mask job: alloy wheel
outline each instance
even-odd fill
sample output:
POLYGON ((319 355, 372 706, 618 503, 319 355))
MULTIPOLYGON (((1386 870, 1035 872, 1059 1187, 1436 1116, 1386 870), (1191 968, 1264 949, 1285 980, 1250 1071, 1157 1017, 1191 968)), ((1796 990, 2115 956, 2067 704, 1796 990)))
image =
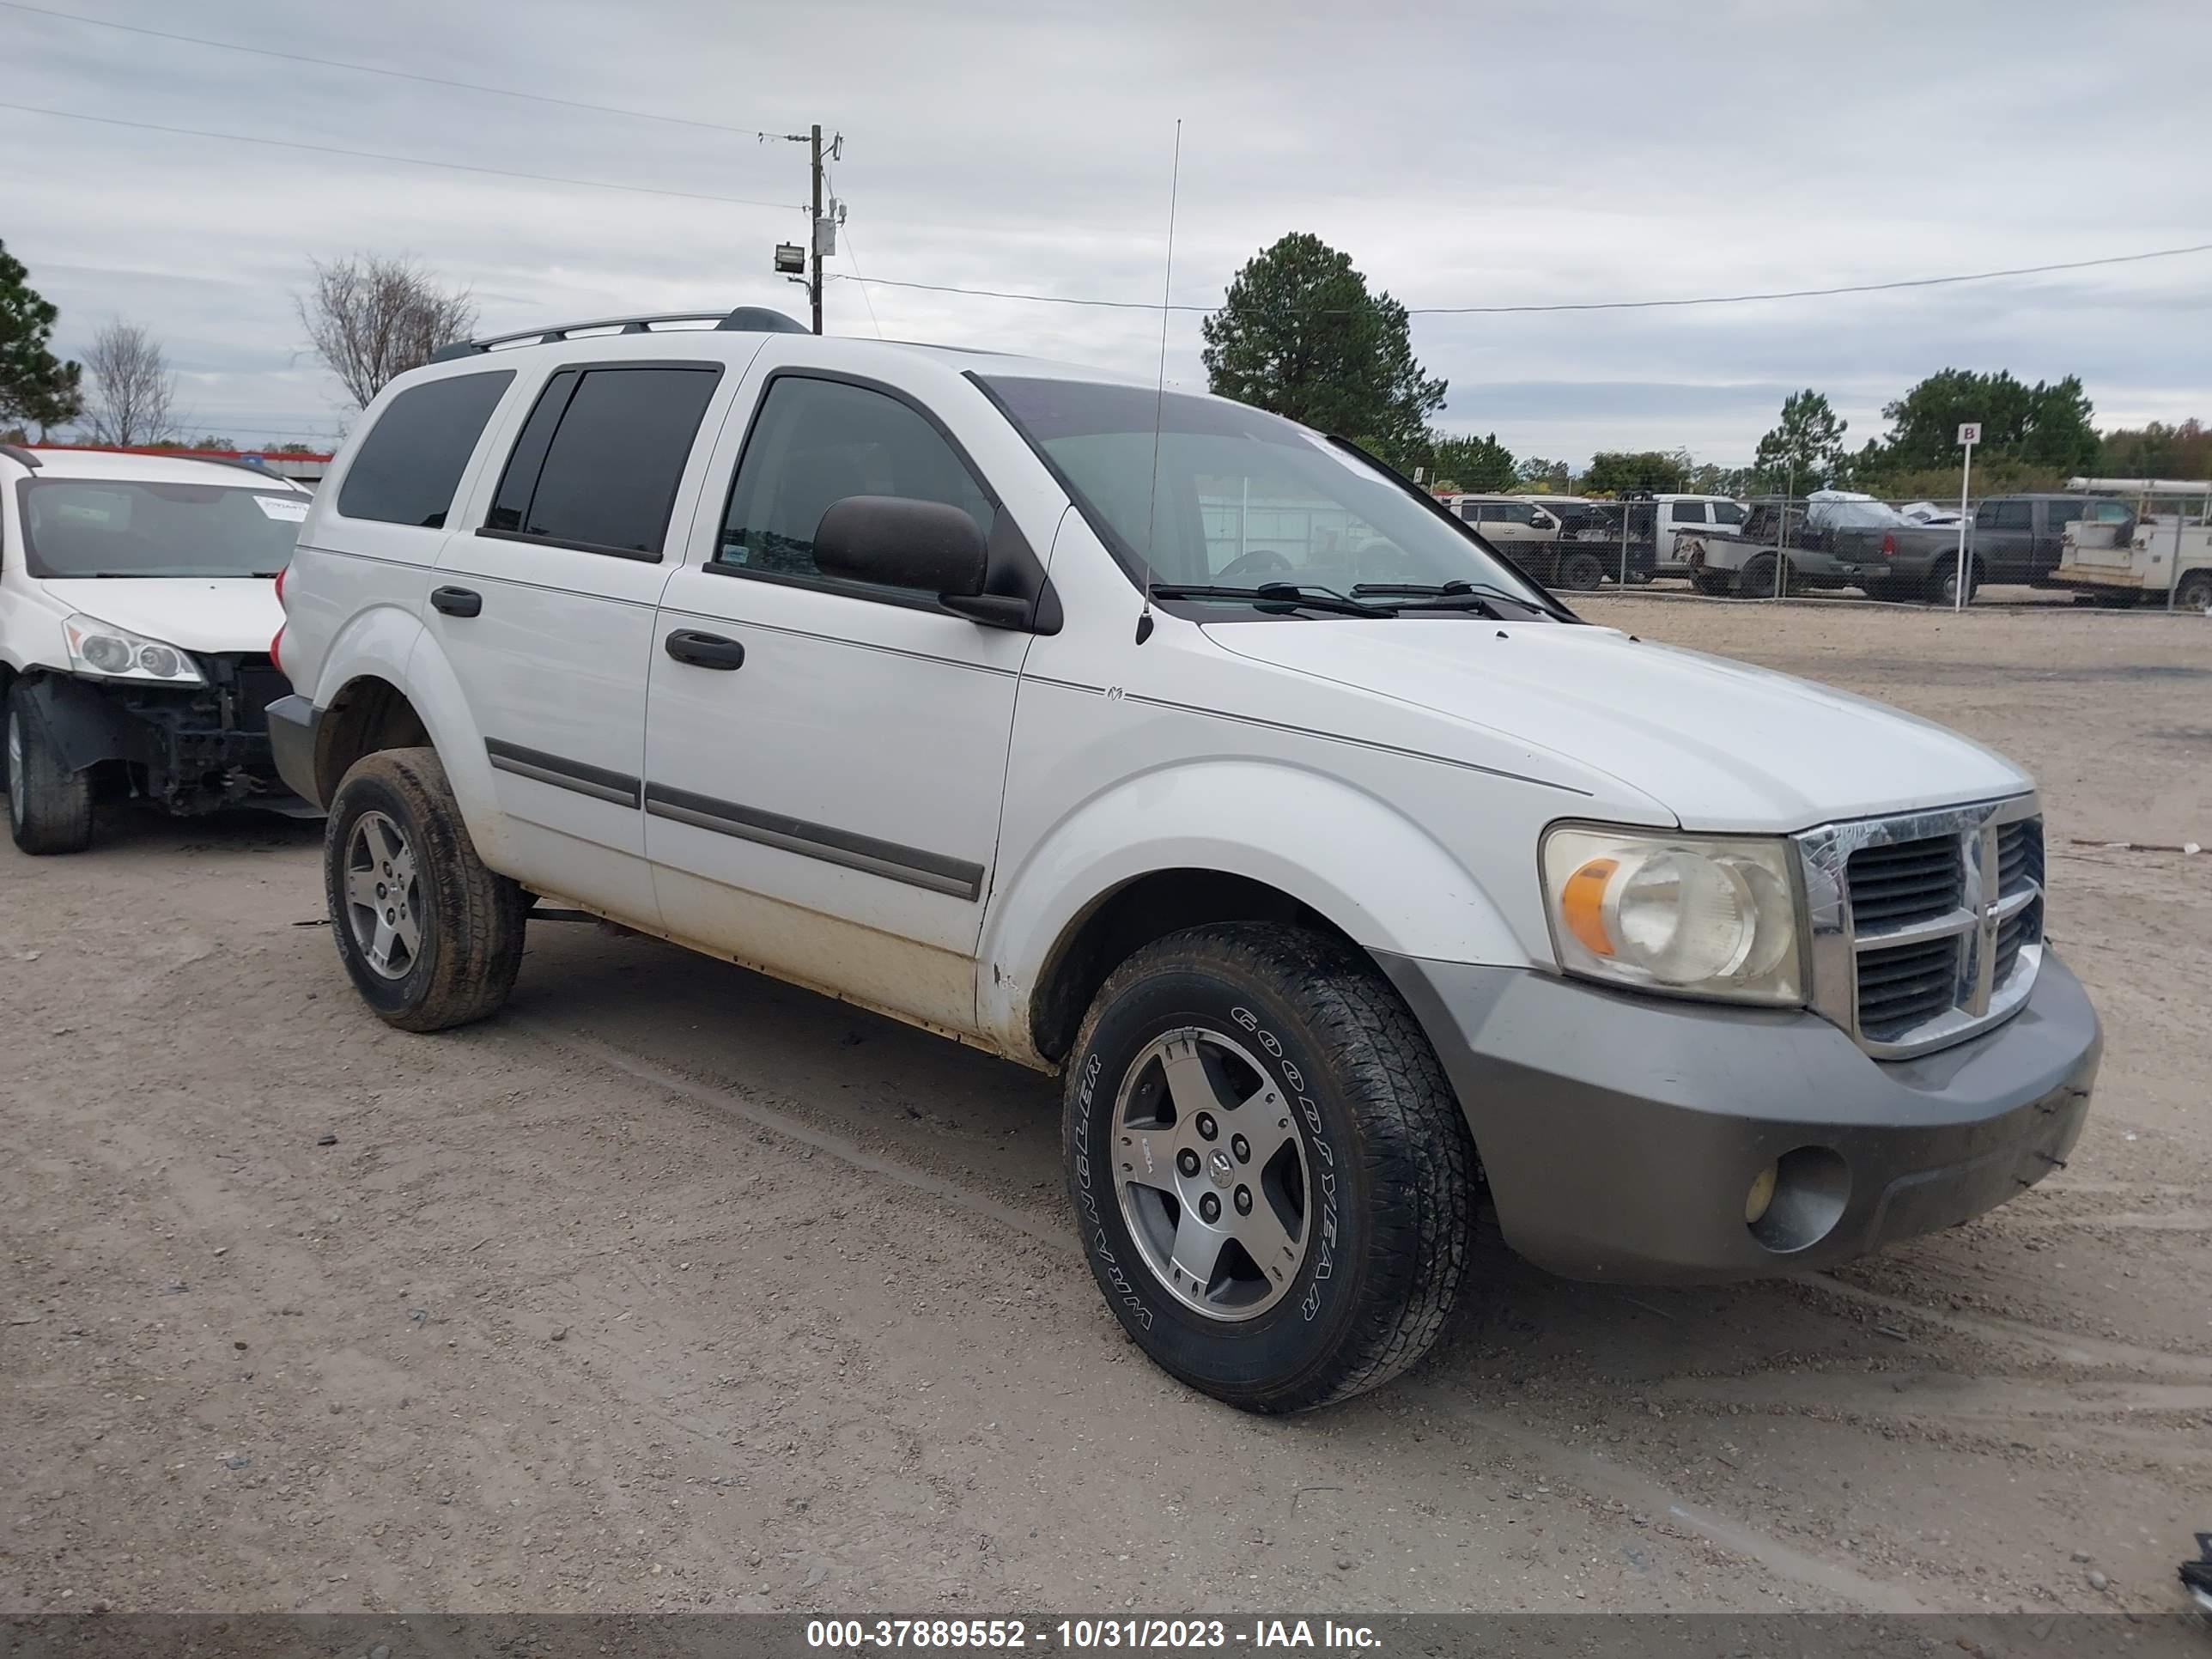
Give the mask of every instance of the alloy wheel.
POLYGON ((1249 1049, 1225 1034, 1193 1025, 1164 1034, 1144 1048, 1125 1076, 1115 1108, 1115 1182, 1124 1219, 1148 1269, 1182 1304, 1208 1318, 1235 1322, 1255 1317, 1277 1304, 1297 1279, 1310 1246, 1310 1184, 1306 1153, 1288 1101, 1249 1049))
POLYGON ((354 824, 348 839, 343 875, 345 921, 354 943, 376 974, 392 980, 404 979, 417 963, 422 944, 422 897, 414 851, 402 830, 386 814, 374 811, 362 813, 354 824))

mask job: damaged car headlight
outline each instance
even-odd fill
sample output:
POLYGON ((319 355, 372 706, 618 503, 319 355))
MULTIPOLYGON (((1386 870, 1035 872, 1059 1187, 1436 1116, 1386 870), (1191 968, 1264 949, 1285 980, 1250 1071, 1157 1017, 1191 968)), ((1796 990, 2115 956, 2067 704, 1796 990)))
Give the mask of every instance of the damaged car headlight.
POLYGON ((1639 989, 1777 1006, 1802 1002, 1804 979, 1790 847, 1781 838, 1680 835, 1564 824, 1547 831, 1540 854, 1547 905, 1558 961, 1569 972, 1639 989))
POLYGON ((178 647, 79 613, 65 618, 63 627, 71 670, 111 679, 143 681, 181 686, 204 685, 204 678, 191 656, 178 647))

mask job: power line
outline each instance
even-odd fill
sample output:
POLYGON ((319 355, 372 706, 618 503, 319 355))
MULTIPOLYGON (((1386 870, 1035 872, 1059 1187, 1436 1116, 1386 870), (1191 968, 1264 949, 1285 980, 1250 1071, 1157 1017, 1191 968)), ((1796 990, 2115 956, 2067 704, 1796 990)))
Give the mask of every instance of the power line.
POLYGON ((9 9, 165 40, 365 74, 377 75, 447 88, 487 94, 565 108, 618 116, 769 141, 782 140, 792 135, 730 126, 714 123, 444 78, 413 72, 195 36, 88 16, 15 0, 0 0, 0 5, 9 9))
MULTIPOLYGON (((1535 304, 1411 307, 1408 315, 1520 314, 1649 309, 1739 304, 1902 290, 2049 274, 2212 252, 2212 242, 2119 255, 2000 270, 1817 288, 1677 298, 1535 304)), ((841 278, 869 285, 1024 301, 1150 312, 1213 313, 1218 306, 1155 302, 1036 294, 860 276, 856 274, 841 278)))
POLYGON ((443 169, 520 180, 575 186, 679 199, 804 212, 805 205, 525 172, 411 156, 151 123, 0 101, 1 109, 178 136, 286 149, 322 155, 443 169))

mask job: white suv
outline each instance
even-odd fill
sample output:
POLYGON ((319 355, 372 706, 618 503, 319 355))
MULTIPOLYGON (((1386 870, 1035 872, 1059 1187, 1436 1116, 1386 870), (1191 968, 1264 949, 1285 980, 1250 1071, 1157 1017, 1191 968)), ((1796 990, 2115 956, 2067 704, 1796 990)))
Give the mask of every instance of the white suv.
POLYGON ((306 810, 278 783, 270 756, 264 707, 286 689, 267 652, 282 617, 274 588, 311 499, 307 491, 245 463, 182 457, 0 445, 0 700, 4 700, 6 776, 11 833, 17 847, 33 854, 76 852, 91 842, 94 801, 103 795, 144 799, 182 814, 245 805, 306 810))
POLYGON ((388 1022, 423 1031, 489 1015, 510 989, 533 905, 583 908, 1064 1075, 1066 1168, 1080 1236, 1109 1304, 1144 1350, 1179 1378, 1250 1410, 1310 1407, 1382 1382, 1430 1346, 1462 1285, 1477 1201, 1536 1262, 1589 1279, 1693 1282, 1822 1265, 1978 1213, 2043 1177, 2075 1143, 2100 1054, 2098 1023, 2077 981, 2042 945, 2042 827, 2030 779, 2004 759, 1927 723, 1804 684, 1585 626, 1417 489, 1343 445, 1237 404, 1011 356, 808 336, 744 313, 711 329, 640 318, 453 349, 378 398, 311 509, 287 583, 281 659, 299 692, 271 710, 280 767, 330 812, 325 877, 337 949, 360 994, 388 1022))

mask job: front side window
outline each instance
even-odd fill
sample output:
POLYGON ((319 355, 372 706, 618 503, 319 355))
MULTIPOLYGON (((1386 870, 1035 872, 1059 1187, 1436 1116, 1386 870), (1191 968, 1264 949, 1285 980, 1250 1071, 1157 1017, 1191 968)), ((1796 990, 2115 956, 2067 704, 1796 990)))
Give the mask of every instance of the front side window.
POLYGON ((429 528, 443 528, 460 479, 489 420, 514 376, 510 369, 456 375, 421 384, 398 393, 360 443, 347 467, 337 498, 337 512, 343 517, 429 528))
POLYGON ((1742 506, 1735 502, 1719 502, 1711 505, 1713 520, 1716 524, 1741 526, 1746 521, 1746 512, 1742 506))
POLYGON ((828 507, 851 495, 899 496, 952 506, 967 512, 988 537, 996 507, 945 434, 919 411, 893 396, 862 386, 786 374, 772 380, 738 467, 714 562, 726 568, 817 581, 842 588, 873 586, 822 576, 815 562, 813 541, 828 507))
POLYGON ((290 490, 191 483, 54 478, 27 480, 20 488, 26 570, 38 578, 273 578, 289 561, 309 498, 290 490))
POLYGON ((2033 507, 2031 502, 2018 501, 2008 501, 1996 503, 1994 527, 2001 529, 2030 529, 2033 524, 2033 507))
POLYGON ((678 489, 721 370, 715 365, 608 365, 560 371, 550 378, 516 441, 483 528, 490 534, 649 560, 660 558, 678 489))
POLYGON ((1134 583, 1213 585, 1249 590, 1263 582, 1292 582, 1346 594, 1361 584, 1474 583, 1542 603, 1518 572, 1387 473, 1285 419, 1222 399, 1158 392, 1150 386, 997 376, 976 377, 1066 484, 1086 520, 1134 583))

